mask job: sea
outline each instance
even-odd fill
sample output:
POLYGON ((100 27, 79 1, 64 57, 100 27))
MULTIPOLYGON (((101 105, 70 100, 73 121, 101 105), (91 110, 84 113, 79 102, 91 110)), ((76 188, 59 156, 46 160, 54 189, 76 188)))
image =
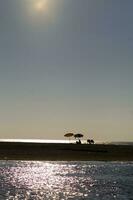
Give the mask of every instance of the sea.
POLYGON ((49 161, 22 161, 0 160, 0 200, 110 200, 114 199, 125 200, 133 200, 133 162, 110 162, 88 161, 75 161, 77 162, 69 161, 57 161, 53 162, 49 161))
MULTIPOLYGON (((13 142, 28 143, 75 143, 76 141, 76 140, 69 138, 64 139, 66 140, 61 139, 59 140, 55 139, 57 140, 50 139, 52 140, 48 139, 1 139, 0 137, 0 142, 13 142)), ((133 145, 133 142, 131 141, 100 141, 96 140, 95 142, 94 140, 95 144, 107 144, 122 145, 133 145)), ((82 144, 86 144, 87 143, 87 139, 85 140, 86 139, 81 139, 82 144)))

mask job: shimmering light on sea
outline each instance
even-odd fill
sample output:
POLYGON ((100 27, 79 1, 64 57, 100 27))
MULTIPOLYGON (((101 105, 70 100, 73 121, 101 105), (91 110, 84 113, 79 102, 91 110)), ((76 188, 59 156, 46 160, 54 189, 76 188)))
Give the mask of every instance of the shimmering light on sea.
POLYGON ((76 200, 85 199, 85 200, 90 199, 130 199, 133 195, 132 187, 133 183, 133 177, 132 173, 133 169, 133 163, 131 162, 120 163, 120 162, 62 162, 53 162, 19 161, 0 161, 0 199, 5 200, 3 199, 17 200, 21 199, 30 200, 54 200, 63 200, 72 199, 76 200))
MULTIPOLYGON (((13 142, 28 143, 74 143, 77 141, 74 139, 67 138, 63 140, 57 140, 41 139, 0 139, 0 142, 13 142)), ((117 141, 118 142, 114 141, 116 142, 112 141, 101 141, 95 140, 95 143, 98 144, 108 144, 123 145, 133 145, 133 142, 125 141, 127 142, 117 141)), ((82 139, 82 144, 86 144, 87 143, 87 139, 85 140, 86 139, 82 139)))

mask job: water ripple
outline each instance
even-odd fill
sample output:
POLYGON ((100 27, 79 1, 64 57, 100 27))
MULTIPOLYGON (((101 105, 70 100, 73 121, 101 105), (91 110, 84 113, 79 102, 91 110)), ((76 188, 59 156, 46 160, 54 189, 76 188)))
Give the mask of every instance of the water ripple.
POLYGON ((127 199, 133 196, 132 188, 133 182, 132 172, 133 168, 133 163, 115 163, 93 162, 51 162, 15 161, 1 161, 0 164, 0 199, 5 200, 22 200, 20 199, 29 200, 65 200, 70 199, 77 200, 84 199, 82 200, 93 199, 127 199))

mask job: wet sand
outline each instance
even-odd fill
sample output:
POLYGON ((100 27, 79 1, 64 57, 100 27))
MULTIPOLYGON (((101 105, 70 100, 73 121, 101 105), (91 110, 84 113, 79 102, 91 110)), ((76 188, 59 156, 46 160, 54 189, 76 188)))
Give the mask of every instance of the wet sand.
POLYGON ((0 142, 0 160, 34 160, 61 161, 113 161, 133 161, 133 145, 120 145, 96 144, 92 145, 86 144, 65 144, 57 143, 59 144, 49 143, 33 143, 13 142, 0 142))

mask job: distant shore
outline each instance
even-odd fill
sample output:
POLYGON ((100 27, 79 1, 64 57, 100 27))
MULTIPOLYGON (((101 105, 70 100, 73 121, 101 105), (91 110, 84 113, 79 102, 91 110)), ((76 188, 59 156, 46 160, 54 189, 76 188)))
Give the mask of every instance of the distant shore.
POLYGON ((0 142, 0 160, 36 160, 41 161, 39 160, 52 161, 133 161, 133 145, 122 145, 100 144, 92 144, 94 145, 86 144, 71 144, 63 143, 65 144, 59 143, 33 143, 27 142, 29 143, 19 142, 0 142))

